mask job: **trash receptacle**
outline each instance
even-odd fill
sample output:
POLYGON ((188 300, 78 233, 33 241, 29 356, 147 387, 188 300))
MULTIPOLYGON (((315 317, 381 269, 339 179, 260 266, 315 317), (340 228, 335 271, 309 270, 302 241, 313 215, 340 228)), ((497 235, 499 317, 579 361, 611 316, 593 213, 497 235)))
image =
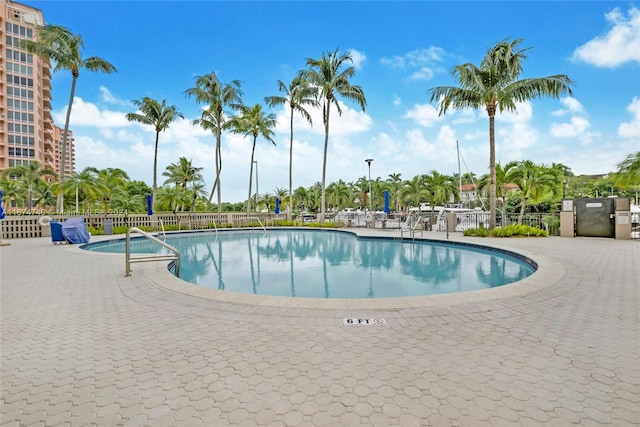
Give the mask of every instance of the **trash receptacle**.
POLYGON ((113 235, 113 220, 111 219, 106 219, 105 218, 103 227, 104 231, 104 235, 113 235))

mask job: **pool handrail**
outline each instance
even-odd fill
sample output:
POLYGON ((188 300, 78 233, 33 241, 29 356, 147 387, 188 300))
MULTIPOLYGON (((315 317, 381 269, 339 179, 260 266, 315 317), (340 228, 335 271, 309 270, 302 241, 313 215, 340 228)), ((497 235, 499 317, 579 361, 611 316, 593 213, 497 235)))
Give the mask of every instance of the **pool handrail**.
POLYGON ((140 262, 146 262, 168 260, 174 260, 175 274, 179 278, 180 262, 180 254, 177 249, 148 233, 136 227, 132 227, 127 230, 125 245, 125 260, 126 264, 125 271, 125 277, 131 276, 131 263, 140 262), (142 235, 148 239, 160 245, 174 253, 172 254, 151 254, 143 256, 131 257, 130 248, 130 236, 132 232, 136 232, 142 235))
POLYGON ((424 222, 423 217, 417 214, 411 213, 407 218, 405 222, 400 229, 401 237, 402 240, 405 229, 405 225, 406 225, 411 234, 411 238, 415 240, 415 231, 419 223, 423 221, 423 229, 421 229, 421 236, 423 236, 424 222), (410 225, 414 218, 417 218, 412 226, 410 225))
POLYGON ((252 220, 257 220, 257 221, 260 225, 264 232, 266 232, 267 231, 265 227, 261 221, 259 217, 255 216, 248 216, 243 219, 248 220, 254 219, 252 220))

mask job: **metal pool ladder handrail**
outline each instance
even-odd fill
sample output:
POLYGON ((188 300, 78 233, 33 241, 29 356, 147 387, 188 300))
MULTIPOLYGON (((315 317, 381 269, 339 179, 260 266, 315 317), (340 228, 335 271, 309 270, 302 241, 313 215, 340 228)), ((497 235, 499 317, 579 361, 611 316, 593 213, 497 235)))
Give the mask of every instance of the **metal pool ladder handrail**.
POLYGON ((265 227, 261 221, 259 217, 255 216, 249 216, 245 218, 247 220, 254 219, 258 222, 265 233, 267 231, 265 227))
MULTIPOLYGON (((405 230, 405 226, 406 224, 411 234, 411 238, 414 239, 415 237, 415 230, 420 222, 423 222, 423 226, 424 224, 424 220, 421 215, 414 214, 410 214, 407 219, 403 225, 400 230, 401 234, 401 239, 403 238, 403 234, 405 230), (412 227, 410 224, 411 220, 415 217, 417 218, 414 225, 412 227)), ((423 235, 421 229, 421 236, 423 235)))
POLYGON ((126 264, 125 277, 130 276, 131 274, 131 263, 140 262, 145 262, 169 260, 174 260, 175 270, 175 275, 179 278, 180 258, 180 254, 178 250, 172 246, 144 231, 136 227, 132 227, 127 230, 126 237, 126 264), (148 239, 170 250, 174 254, 155 254, 133 257, 131 257, 130 248, 130 235, 133 231, 141 234, 148 239))

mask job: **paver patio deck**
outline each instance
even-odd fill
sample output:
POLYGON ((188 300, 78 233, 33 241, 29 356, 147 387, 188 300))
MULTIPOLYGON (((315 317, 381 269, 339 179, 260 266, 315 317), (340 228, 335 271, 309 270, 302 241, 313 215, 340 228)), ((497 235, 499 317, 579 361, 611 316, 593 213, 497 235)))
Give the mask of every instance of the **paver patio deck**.
MULTIPOLYGON (((229 300, 176 281, 158 264, 135 264, 132 277, 124 277, 124 256, 83 252, 74 246, 54 246, 48 238, 17 240, 0 249, 1 358, 0 425, 127 425, 207 425, 414 426, 603 425, 640 425, 640 242, 597 238, 495 239, 469 239, 453 233, 450 240, 495 245, 527 254, 541 261, 541 269, 525 282, 478 293, 473 298, 456 296, 401 300, 377 305, 337 302, 334 307, 267 299, 229 300), (343 317, 380 317, 388 322, 382 326, 344 326, 343 317)), ((444 234, 424 233, 443 240, 444 234)))

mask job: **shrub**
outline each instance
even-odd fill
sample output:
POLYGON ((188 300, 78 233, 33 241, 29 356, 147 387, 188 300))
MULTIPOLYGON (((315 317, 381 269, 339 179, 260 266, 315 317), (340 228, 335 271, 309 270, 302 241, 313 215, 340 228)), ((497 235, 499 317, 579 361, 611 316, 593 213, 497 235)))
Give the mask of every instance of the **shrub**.
POLYGON ((506 226, 493 229, 491 233, 492 237, 514 237, 512 236, 520 237, 548 237, 548 232, 537 227, 532 227, 527 225, 521 224, 511 224, 506 226))
POLYGON ((464 236, 477 237, 487 237, 489 233, 487 228, 483 227, 479 227, 481 228, 470 228, 466 230, 462 231, 464 236))

